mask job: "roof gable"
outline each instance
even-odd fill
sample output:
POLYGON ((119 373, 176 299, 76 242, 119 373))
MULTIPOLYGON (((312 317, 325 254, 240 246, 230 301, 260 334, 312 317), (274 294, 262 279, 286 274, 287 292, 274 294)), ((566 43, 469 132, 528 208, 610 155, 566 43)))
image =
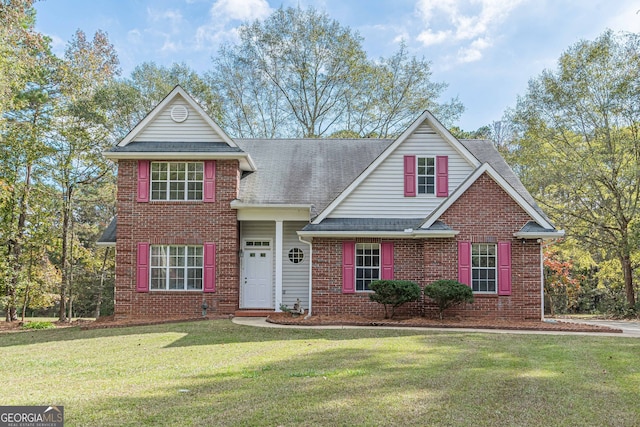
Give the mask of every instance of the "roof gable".
POLYGON ((435 210, 428 216, 420 227, 426 229, 432 226, 447 210, 451 206, 485 173, 490 177, 535 221, 544 228, 549 229, 554 229, 554 227, 545 216, 527 201, 525 197, 521 194, 503 177, 488 163, 484 163, 474 171, 462 185, 458 186, 448 198, 435 210))
POLYGON ((319 223, 330 215, 370 176, 401 146, 426 127, 430 129, 439 137, 439 141, 448 147, 468 169, 464 176, 480 165, 478 159, 458 140, 429 112, 425 111, 384 151, 340 194, 333 200, 331 204, 318 215, 313 222, 315 224, 319 223))
POLYGON ((118 143, 116 147, 125 147, 132 142, 140 142, 144 141, 155 142, 167 141, 180 142, 221 142, 231 147, 238 147, 235 143, 209 116, 196 101, 179 86, 176 86, 155 108, 118 143))

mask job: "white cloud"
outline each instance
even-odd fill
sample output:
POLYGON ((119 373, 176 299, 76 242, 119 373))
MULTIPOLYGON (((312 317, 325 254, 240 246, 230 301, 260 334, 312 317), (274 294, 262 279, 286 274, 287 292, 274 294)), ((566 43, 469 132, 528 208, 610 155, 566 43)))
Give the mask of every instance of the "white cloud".
POLYGON ((499 27, 509 16, 513 10, 525 0, 417 0, 416 11, 425 28, 416 38, 420 42, 425 46, 446 44, 454 47, 458 45, 458 62, 472 62, 481 59, 485 50, 493 45, 492 39, 499 34, 499 27))
POLYGON ((216 0, 213 4, 210 10, 210 21, 205 24, 197 27, 195 36, 197 48, 207 50, 213 45, 218 45, 226 41, 237 39, 237 22, 260 20, 267 18, 273 11, 266 0, 216 0))
POLYGON ((127 41, 130 43, 134 44, 138 44, 142 42, 143 41, 142 34, 139 29, 132 29, 127 32, 127 41))
POLYGON ((417 36, 417 40, 421 42, 425 46, 440 44, 444 42, 452 36, 452 31, 443 31, 433 32, 429 29, 427 29, 421 33, 417 36))
POLYGON ((257 19, 260 20, 265 18, 271 14, 272 10, 267 1, 265 0, 217 0, 213 5, 210 12, 212 19, 217 20, 219 19, 228 20, 252 21, 257 19))

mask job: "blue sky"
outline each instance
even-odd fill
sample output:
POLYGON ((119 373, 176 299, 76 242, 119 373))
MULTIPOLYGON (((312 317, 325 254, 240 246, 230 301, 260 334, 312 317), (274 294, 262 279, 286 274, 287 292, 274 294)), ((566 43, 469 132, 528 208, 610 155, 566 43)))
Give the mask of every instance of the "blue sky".
POLYGON ((559 56, 572 45, 582 39, 592 40, 606 30, 640 32, 640 0, 303 0, 47 0, 36 3, 37 15, 36 29, 52 38, 54 51, 60 55, 76 30, 81 29, 90 37, 98 28, 107 32, 118 53, 124 76, 128 75, 137 64, 147 61, 167 66, 174 62, 183 62, 200 72, 206 71, 220 46, 235 41, 237 27, 244 22, 267 17, 274 8, 294 6, 312 6, 359 33, 364 39, 363 45, 371 58, 387 57, 396 51, 401 40, 405 41, 412 55, 428 59, 432 64, 433 80, 449 84, 442 100, 457 96, 467 108, 458 124, 463 130, 473 130, 500 119, 505 109, 515 105, 517 96, 525 93, 529 79, 538 75, 546 68, 554 68, 559 56))

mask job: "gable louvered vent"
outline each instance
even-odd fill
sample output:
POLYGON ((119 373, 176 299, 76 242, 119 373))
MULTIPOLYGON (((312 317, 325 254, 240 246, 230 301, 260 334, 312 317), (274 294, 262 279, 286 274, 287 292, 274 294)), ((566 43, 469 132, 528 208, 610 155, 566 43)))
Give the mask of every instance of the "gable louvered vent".
POLYGON ((174 122, 180 123, 185 121, 188 117, 188 110, 185 106, 181 105, 175 105, 171 110, 171 117, 174 122))

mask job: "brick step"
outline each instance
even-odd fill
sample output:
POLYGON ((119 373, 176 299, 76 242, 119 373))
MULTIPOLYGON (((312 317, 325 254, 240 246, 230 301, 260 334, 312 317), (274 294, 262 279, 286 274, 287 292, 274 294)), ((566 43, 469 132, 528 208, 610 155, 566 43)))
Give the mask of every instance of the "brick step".
POLYGON ((270 315, 271 314, 275 313, 275 310, 271 309, 262 309, 264 310, 256 309, 239 309, 241 310, 236 310, 234 314, 237 317, 266 317, 270 315))

